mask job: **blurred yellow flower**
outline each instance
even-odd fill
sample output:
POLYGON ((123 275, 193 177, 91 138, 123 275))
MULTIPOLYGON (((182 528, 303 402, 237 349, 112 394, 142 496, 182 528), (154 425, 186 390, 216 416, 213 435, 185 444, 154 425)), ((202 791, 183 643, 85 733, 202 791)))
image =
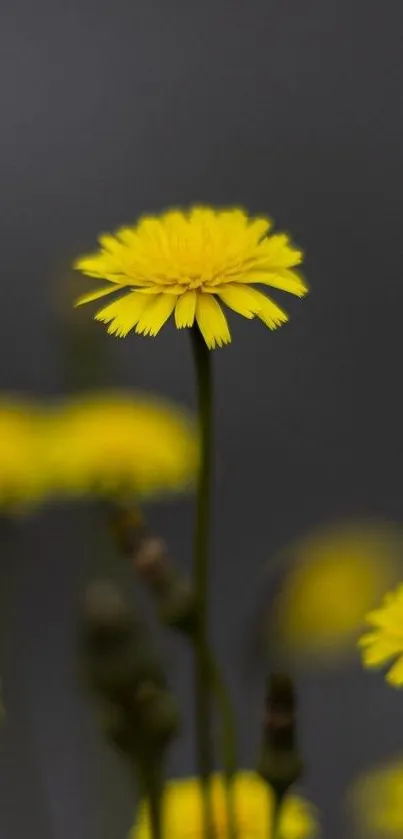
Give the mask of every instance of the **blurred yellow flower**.
POLYGON ((126 393, 102 392, 88 395, 64 402, 48 416, 48 436, 54 488, 67 494, 133 492, 138 499, 186 489, 194 479, 198 463, 198 437, 194 426, 185 412, 163 401, 140 395, 133 397, 126 393))
POLYGON ((368 771, 356 780, 351 789, 350 799, 357 825, 364 836, 373 836, 382 839, 403 839, 403 810, 402 806, 403 788, 403 757, 368 771))
POLYGON ((338 655, 351 647, 363 624, 364 615, 391 582, 397 565, 395 540, 399 538, 400 548, 403 542, 400 532, 395 529, 373 525, 348 525, 324 530, 296 545, 291 553, 291 568, 278 595, 274 609, 274 623, 277 636, 287 651, 319 656, 338 655))
MULTIPOLYGON (((273 812, 273 798, 267 786, 257 774, 245 771, 238 773, 234 785, 235 805, 239 839, 267 839, 271 834, 271 823, 273 812)), ((166 784, 163 802, 163 834, 168 839, 202 839, 202 807, 199 781, 193 777, 188 779, 171 781, 166 784)), ((282 839, 310 839, 318 835, 318 826, 314 808, 305 799, 291 795, 286 798, 281 812, 278 837, 282 839)), ((219 839, 227 839, 228 833, 226 817, 224 783, 221 775, 215 774, 212 779, 212 790, 215 826, 215 836, 219 839)), ((143 803, 140 808, 139 817, 131 835, 131 839, 151 839, 151 831, 147 804, 143 803)))
POLYGON ((16 402, 4 396, 0 401, 0 506, 11 511, 17 511, 36 504, 44 498, 48 485, 48 475, 40 431, 41 427, 41 417, 35 407, 28 402, 16 402))
POLYGON ((303 297, 307 291, 307 285, 294 269, 302 260, 302 252, 292 246, 286 234, 268 235, 272 225, 268 218, 250 218, 243 209, 216 210, 206 206, 194 206, 187 211, 170 210, 157 217, 144 217, 134 226, 121 228, 113 235, 101 235, 99 239, 100 249, 95 253, 83 256, 76 260, 74 267, 91 277, 107 280, 108 284, 79 298, 77 305, 95 300, 115 292, 125 293, 96 313, 96 319, 108 324, 108 332, 124 338, 133 328, 140 334, 155 336, 173 313, 177 329, 191 326, 196 321, 210 350, 228 343, 231 339, 228 323, 218 300, 248 319, 257 316, 272 330, 288 320, 287 315, 277 304, 253 287, 256 283, 303 297))
POLYGON ((394 591, 385 595, 380 606, 366 615, 366 621, 371 628, 359 639, 359 645, 362 650, 362 657, 364 665, 368 668, 376 668, 393 663, 386 676, 386 682, 395 687, 403 687, 403 584, 400 584, 394 591))

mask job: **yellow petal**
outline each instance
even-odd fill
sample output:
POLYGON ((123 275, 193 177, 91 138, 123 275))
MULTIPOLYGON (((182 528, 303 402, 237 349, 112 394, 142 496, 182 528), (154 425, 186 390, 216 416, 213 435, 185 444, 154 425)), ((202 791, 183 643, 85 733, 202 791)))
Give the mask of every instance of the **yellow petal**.
POLYGON ((96 253, 84 255, 79 257, 74 261, 73 266, 74 270, 79 270, 90 276, 101 278, 104 276, 103 269, 103 259, 100 253, 96 251, 96 253))
POLYGON ((191 327, 194 322, 196 307, 196 293, 195 289, 190 291, 186 292, 178 297, 175 309, 175 322, 178 329, 185 327, 191 327))
POLYGON ((122 267, 112 254, 99 252, 79 257, 73 264, 73 268, 89 276, 99 279, 107 279, 113 282, 124 285, 130 282, 129 276, 122 274, 122 267))
POLYGON ((286 269, 269 271, 262 266, 260 272, 258 268, 242 276, 241 281, 247 283, 253 283, 265 285, 290 293, 298 297, 302 297, 307 294, 308 288, 302 277, 297 272, 286 269))
POLYGON ((386 677, 386 681, 391 685, 397 687, 403 687, 403 656, 401 656, 391 668, 388 673, 386 677))
POLYGON ((158 296, 153 296, 143 295, 143 299, 149 302, 142 314, 136 326, 136 332, 140 334, 155 336, 160 330, 172 313, 175 307, 177 300, 177 295, 163 293, 158 296))
MULTIPOLYGON (((362 654, 364 664, 369 668, 376 667, 389 661, 394 656, 400 653, 403 653, 401 641, 396 641, 396 639, 389 639, 381 637, 367 645, 362 654)), ((364 647, 363 642, 360 647, 364 647)))
POLYGON ((98 236, 98 240, 102 248, 109 253, 114 255, 121 255, 122 251, 122 243, 113 235, 106 233, 98 236))
POLYGON ((265 299, 261 292, 249 286, 235 283, 230 283, 222 286, 222 290, 217 290, 218 297, 229 307, 241 315, 249 319, 253 318, 262 308, 262 298, 265 299))
POLYGON ((166 294, 181 295, 183 292, 183 285, 176 283, 160 283, 137 289, 140 293, 147 294, 166 294))
POLYGON ((258 251, 256 255, 257 260, 261 266, 265 265, 269 270, 287 269, 301 263, 303 257, 303 253, 300 249, 293 246, 287 234, 281 233, 269 236, 260 243, 258 251))
POLYGON ((359 648, 365 648, 374 644, 378 639, 378 633, 374 632, 365 634, 358 639, 357 644, 359 648))
MULTIPOLYGON (((274 805, 274 797, 270 788, 264 784, 259 777, 250 772, 239 772, 235 777, 232 791, 238 836, 245 838, 271 836, 274 805)), ((200 839, 203 835, 202 805, 199 780, 192 778, 167 781, 164 792, 164 832, 166 836, 178 839, 186 839, 190 836, 200 839)), ((287 797, 281 810, 279 832, 284 839, 311 839, 318 835, 318 822, 315 809, 306 800, 292 794, 287 797)), ((215 772, 211 779, 212 810, 214 815, 215 833, 217 837, 226 837, 228 833, 226 803, 225 782, 222 776, 215 772)), ((130 839, 150 839, 150 813, 147 801, 141 801, 136 822, 130 835, 130 839)))
POLYGON ((196 313, 196 317, 200 330, 209 349, 213 349, 217 346, 220 347, 231 342, 231 337, 226 318, 221 308, 216 300, 212 295, 199 293, 197 297, 196 313))
MULTIPOLYGON (((101 251, 79 257, 73 264, 73 268, 89 276, 99 279, 103 279, 124 286, 147 286, 154 281, 146 278, 134 270, 132 265, 128 261, 127 256, 130 252, 128 248, 117 242, 116 251, 112 251, 112 244, 115 240, 114 237, 106 237, 111 243, 107 251, 101 251)), ((103 242, 105 237, 101 237, 103 242)))
POLYGON ((115 334, 119 337, 125 337, 132 328, 136 325, 150 301, 150 297, 137 292, 133 292, 120 298, 97 312, 95 319, 104 323, 109 323, 108 332, 111 334, 115 334))
POLYGON ((248 224, 247 231, 247 241, 252 244, 257 242, 267 235, 269 231, 272 226, 272 221, 267 218, 256 218, 248 224))
POLYGON ((265 324, 269 328, 273 330, 280 326, 284 323, 288 321, 288 315, 276 304, 262 294, 261 307, 257 313, 257 315, 265 324))
MULTIPOLYGON (((77 307, 82 305, 93 301, 99 299, 112 293, 116 293, 119 289, 115 284, 102 288, 92 292, 87 293, 81 296, 76 300, 74 305, 77 307)), ((121 287, 123 291, 125 287, 121 287)))

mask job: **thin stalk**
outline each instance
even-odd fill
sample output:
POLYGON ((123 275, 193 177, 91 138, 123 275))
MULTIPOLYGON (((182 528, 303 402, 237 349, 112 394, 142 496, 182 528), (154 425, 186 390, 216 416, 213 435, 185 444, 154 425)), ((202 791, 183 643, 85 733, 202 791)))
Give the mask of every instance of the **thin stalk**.
POLYGON ((213 812, 210 781, 214 763, 214 754, 212 742, 211 708, 210 695, 210 671, 207 641, 208 635, 208 604, 210 509, 212 458, 212 384, 210 354, 197 325, 191 329, 192 345, 195 365, 201 442, 201 456, 197 495, 197 503, 194 546, 194 580, 198 614, 197 628, 194 647, 196 752, 198 769, 202 790, 204 833, 210 839, 213 835, 213 812))
POLYGON ((209 656, 210 682, 212 691, 215 696, 217 707, 221 720, 221 750, 223 763, 225 787, 225 795, 227 814, 229 839, 236 839, 237 833, 234 785, 237 769, 236 726, 231 700, 219 667, 210 651, 209 656))
POLYGON ((153 762, 149 760, 145 760, 140 767, 140 780, 143 796, 148 801, 151 839, 163 839, 162 820, 162 805, 163 785, 161 775, 161 768, 158 761, 153 762))
POLYGON ((269 790, 270 800, 273 795, 273 810, 271 828, 269 831, 269 839, 281 839, 280 828, 280 820, 281 810, 283 802, 285 796, 285 792, 280 792, 273 789, 269 790))

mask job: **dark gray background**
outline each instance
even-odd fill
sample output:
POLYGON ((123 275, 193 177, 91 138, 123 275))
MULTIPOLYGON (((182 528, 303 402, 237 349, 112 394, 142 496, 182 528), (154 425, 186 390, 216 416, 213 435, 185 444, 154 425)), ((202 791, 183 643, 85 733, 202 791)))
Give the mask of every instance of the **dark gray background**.
MULTIPOLYGON (((242 763, 253 766, 258 741, 261 685, 258 678, 244 679, 241 642, 259 591, 259 572, 271 553, 317 525, 339 517, 363 515, 401 521, 403 456, 401 383, 403 123, 402 64, 403 5, 400 0, 247 0, 115 0, 3 0, 0 24, 0 144, 1 282, 0 382, 3 389, 49 396, 64 390, 61 334, 54 319, 54 297, 74 255, 93 246, 96 234, 135 219, 138 214, 196 201, 243 205, 252 213, 269 213, 307 252, 305 272, 313 291, 305 301, 285 300, 293 321, 273 336, 260 324, 232 317, 233 345, 215 354, 218 475, 214 540, 213 633, 235 695, 240 723, 242 763)), ((130 822, 132 794, 126 772, 99 740, 89 708, 75 687, 74 648, 75 605, 86 579, 108 560, 109 547, 89 509, 57 509, 32 519, 2 550, 2 671, 10 717, 0 747, 0 839, 122 839, 130 822)), ((342 672, 310 672, 300 681, 302 741, 309 767, 303 789, 320 807, 328 839, 350 835, 342 813, 342 794, 356 770, 396 752, 402 744, 402 697, 378 679, 362 674, 358 663, 342 672)), ((106 341, 115 367, 114 382, 160 391, 189 405, 194 405, 191 359, 186 336, 168 326, 156 341, 133 337, 124 342, 106 341)), ((190 567, 191 501, 153 508, 154 526, 165 535, 183 567, 190 567)), ((170 771, 182 775, 193 770, 191 725, 172 754, 170 771)), ((185 705, 189 709, 188 671, 177 665, 172 675, 185 705)))

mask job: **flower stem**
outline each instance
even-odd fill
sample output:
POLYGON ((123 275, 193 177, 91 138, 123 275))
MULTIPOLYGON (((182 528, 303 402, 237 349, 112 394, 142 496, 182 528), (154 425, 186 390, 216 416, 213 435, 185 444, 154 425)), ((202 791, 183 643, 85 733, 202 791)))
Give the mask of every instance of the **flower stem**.
POLYGON ((268 839, 281 839, 280 828, 280 818, 282 805, 285 794, 285 791, 281 793, 273 789, 270 793, 270 799, 273 794, 273 810, 271 827, 270 834, 268 839))
POLYGON ((212 384, 210 354, 198 327, 194 326, 191 330, 191 334, 197 382, 199 419, 201 439, 201 456, 198 485, 194 551, 194 576, 198 618, 194 649, 195 685, 195 713, 196 747, 198 770, 202 787, 203 811, 205 836, 209 837, 213 836, 213 814, 210 781, 214 763, 214 756, 212 742, 210 688, 210 666, 208 650, 208 590, 209 568, 208 554, 210 523, 210 504, 212 457, 212 384))
POLYGON ((144 798, 148 801, 151 839, 162 839, 163 832, 162 830, 161 809, 163 788, 159 761, 151 761, 147 759, 141 764, 140 775, 140 780, 144 798))
POLYGON ((221 719, 222 741, 221 746, 223 762, 225 786, 225 792, 228 826, 228 833, 229 839, 236 839, 237 833, 234 788, 234 782, 236 777, 237 767, 236 732, 236 726, 230 697, 219 667, 211 652, 209 654, 210 684, 216 699, 217 706, 221 719))

